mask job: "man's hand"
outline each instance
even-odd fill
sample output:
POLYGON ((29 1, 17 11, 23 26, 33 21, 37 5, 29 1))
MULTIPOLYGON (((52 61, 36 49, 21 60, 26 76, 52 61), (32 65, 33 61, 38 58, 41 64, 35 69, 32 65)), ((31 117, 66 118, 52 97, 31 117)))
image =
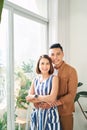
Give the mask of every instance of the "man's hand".
POLYGON ((48 109, 52 107, 47 103, 43 102, 42 102, 38 103, 36 103, 33 105, 37 108, 48 109))
POLYGON ((60 100, 57 100, 50 104, 51 107, 63 105, 62 104, 60 100))
POLYGON ((37 108, 48 109, 55 106, 59 106, 63 104, 58 100, 56 102, 55 100, 52 104, 52 102, 48 104, 49 103, 44 102, 36 103, 34 103, 34 106, 37 108))
POLYGON ((34 105, 36 108, 40 108, 40 103, 34 103, 34 105))

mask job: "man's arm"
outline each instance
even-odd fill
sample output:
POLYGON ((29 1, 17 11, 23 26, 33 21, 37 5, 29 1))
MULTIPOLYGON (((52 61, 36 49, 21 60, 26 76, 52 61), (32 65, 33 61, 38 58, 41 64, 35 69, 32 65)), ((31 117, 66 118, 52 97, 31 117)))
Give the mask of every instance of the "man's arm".
POLYGON ((72 69, 70 73, 70 74, 67 86, 67 90, 68 90, 67 94, 61 97, 60 100, 62 103, 63 104, 67 104, 71 102, 74 102, 74 99, 76 95, 77 88, 78 82, 78 78, 77 73, 75 69, 72 69))
POLYGON ((39 107, 43 109, 48 109, 55 106, 59 106, 62 105, 61 101, 59 100, 54 101, 53 103, 49 104, 44 102, 42 103, 36 103, 33 105, 37 108, 39 108, 39 107))

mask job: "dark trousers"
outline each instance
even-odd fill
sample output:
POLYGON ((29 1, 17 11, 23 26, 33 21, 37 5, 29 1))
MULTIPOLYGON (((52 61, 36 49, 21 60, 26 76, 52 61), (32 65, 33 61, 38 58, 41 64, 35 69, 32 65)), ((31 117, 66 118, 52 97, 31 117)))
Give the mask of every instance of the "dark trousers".
POLYGON ((60 120, 61 130, 73 130, 73 115, 68 115, 64 116, 60 116, 60 120))

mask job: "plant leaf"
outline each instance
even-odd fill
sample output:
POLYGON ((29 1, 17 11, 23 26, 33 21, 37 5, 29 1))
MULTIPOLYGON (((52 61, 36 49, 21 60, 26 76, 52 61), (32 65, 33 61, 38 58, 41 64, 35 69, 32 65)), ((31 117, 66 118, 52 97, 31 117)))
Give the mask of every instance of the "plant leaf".
POLYGON ((1 16, 4 3, 4 0, 0 0, 0 23, 1 21, 1 16))
POLYGON ((80 97, 87 97, 87 91, 81 91, 77 93, 74 101, 76 102, 76 100, 77 102, 80 97))
POLYGON ((82 86, 84 84, 82 82, 78 82, 78 87, 82 86))

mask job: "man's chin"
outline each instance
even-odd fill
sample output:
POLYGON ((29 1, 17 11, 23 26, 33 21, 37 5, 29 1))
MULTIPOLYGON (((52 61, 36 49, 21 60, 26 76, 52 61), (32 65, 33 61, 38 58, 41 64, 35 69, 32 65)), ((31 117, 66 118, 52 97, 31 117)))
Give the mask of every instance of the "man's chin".
POLYGON ((60 62, 56 61, 55 64, 56 65, 60 64, 60 62))
POLYGON ((61 65, 62 62, 57 62, 53 63, 55 65, 53 66, 57 66, 57 67, 61 65))
POLYGON ((54 63, 54 65, 55 67, 59 65, 59 63, 54 63))

